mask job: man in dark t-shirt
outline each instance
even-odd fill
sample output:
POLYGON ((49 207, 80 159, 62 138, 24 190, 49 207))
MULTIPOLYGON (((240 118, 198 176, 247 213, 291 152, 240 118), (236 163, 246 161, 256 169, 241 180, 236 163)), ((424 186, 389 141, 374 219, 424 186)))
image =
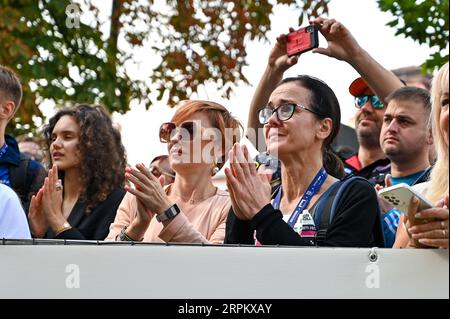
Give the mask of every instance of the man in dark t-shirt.
POLYGON ((384 186, 384 178, 387 170, 389 170, 390 160, 387 159, 380 146, 379 139, 385 111, 385 107, 380 99, 374 93, 364 80, 360 77, 351 83, 349 91, 355 98, 355 105, 358 110, 355 117, 355 128, 359 145, 358 153, 347 156, 343 156, 339 154, 344 162, 345 171, 347 175, 361 176, 367 179, 374 185, 379 184, 384 186))

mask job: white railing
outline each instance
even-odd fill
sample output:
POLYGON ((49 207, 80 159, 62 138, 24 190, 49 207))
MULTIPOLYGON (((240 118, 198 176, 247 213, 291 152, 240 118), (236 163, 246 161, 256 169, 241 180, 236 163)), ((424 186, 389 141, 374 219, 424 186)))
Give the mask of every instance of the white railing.
POLYGON ((412 250, 279 247, 243 247, 179 245, 88 245, 20 245, 10 244, 0 245, 0 298, 137 298, 178 299, 247 299, 364 298, 449 298, 449 250, 416 249, 412 250))

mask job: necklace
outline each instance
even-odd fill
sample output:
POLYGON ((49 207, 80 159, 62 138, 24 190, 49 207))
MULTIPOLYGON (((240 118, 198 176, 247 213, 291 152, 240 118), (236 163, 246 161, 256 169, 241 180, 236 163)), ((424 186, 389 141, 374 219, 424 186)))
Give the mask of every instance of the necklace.
MULTIPOLYGON (((195 191, 195 190, 189 198, 184 197, 178 194, 171 194, 173 195, 180 198, 181 199, 185 202, 187 202, 191 204, 191 205, 202 202, 203 201, 217 194, 218 189, 219 188, 215 187, 214 193, 201 198, 194 199, 195 191)), ((171 189, 173 184, 171 184, 167 189, 167 194, 170 194, 172 189, 171 189)))

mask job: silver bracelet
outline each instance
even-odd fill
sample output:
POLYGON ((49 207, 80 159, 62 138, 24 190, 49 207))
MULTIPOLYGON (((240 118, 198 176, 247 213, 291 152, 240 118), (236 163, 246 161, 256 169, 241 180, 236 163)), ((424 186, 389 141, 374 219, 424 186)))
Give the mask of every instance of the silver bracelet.
POLYGON ((128 236, 128 234, 126 232, 127 226, 123 227, 119 235, 118 234, 119 241, 142 241, 143 239, 143 238, 140 240, 136 240, 128 236))

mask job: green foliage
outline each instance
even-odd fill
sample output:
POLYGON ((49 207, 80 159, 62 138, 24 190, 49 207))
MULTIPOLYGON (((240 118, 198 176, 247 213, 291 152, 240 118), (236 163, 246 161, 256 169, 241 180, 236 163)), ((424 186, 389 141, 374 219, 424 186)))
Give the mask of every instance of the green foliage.
MULTIPOLYGON (((78 28, 72 26, 65 9, 72 3, 67 0, 3 0, 0 9, 0 38, 3 48, 0 52, 0 64, 7 65, 15 69, 21 78, 25 95, 14 122, 15 126, 10 127, 14 134, 20 134, 34 127, 33 116, 42 117, 38 105, 46 99, 52 100, 59 105, 69 105, 76 102, 99 103, 106 104, 111 111, 126 111, 128 107, 129 97, 135 95, 144 96, 146 89, 137 82, 132 80, 125 74, 118 74, 111 66, 117 63, 115 57, 111 58, 110 53, 112 49, 111 45, 102 39, 102 34, 99 30, 98 21, 93 21, 92 26, 80 23, 78 28)), ((98 9, 86 2, 84 6, 95 15, 98 15, 98 9)))
POLYGON ((110 111, 127 112, 131 100, 136 99, 149 107, 151 103, 150 93, 157 91, 159 100, 168 91, 170 105, 187 98, 201 85, 211 81, 216 82, 226 97, 231 95, 233 87, 240 81, 247 82, 241 70, 246 64, 246 43, 251 40, 266 39, 274 4, 287 5, 298 11, 301 17, 326 13, 329 0, 281 0, 277 1, 261 0, 257 1, 249 0, 166 0, 166 6, 156 5, 153 0, 112 0, 111 25, 109 34, 102 34, 98 10, 89 0, 77 0, 79 12, 72 9, 70 0, 0 0, 0 64, 10 66, 18 72, 24 85, 24 99, 16 118, 8 128, 14 134, 19 135, 34 128, 33 117, 43 118, 38 106, 46 99, 53 100, 58 106, 69 105, 79 102, 104 104, 110 111), (133 63, 133 51, 141 47, 148 42, 161 61, 144 80, 131 79, 126 71, 126 65, 133 63), (89 13, 89 25, 79 20, 79 27, 71 27, 70 22, 89 13))
MULTIPOLYGON (((109 33, 105 34, 101 28, 106 21, 100 21, 98 9, 88 0, 77 0, 79 12, 74 11, 70 0, 0 0, 0 64, 9 66, 17 71, 24 85, 24 99, 15 119, 8 129, 17 135, 35 129, 33 119, 43 118, 38 106, 48 98, 61 106, 82 102, 103 104, 112 112, 124 113, 129 110, 130 101, 135 99, 149 107, 151 103, 150 94, 156 92, 159 100, 168 92, 170 105, 174 105, 180 100, 186 99, 202 85, 210 81, 217 83, 225 97, 229 97, 235 86, 241 81, 248 82, 241 70, 247 63, 246 43, 253 40, 267 40, 266 34, 270 29, 270 18, 275 5, 286 5, 299 12, 299 26, 305 22, 305 17, 327 15, 329 0, 207 0, 166 0, 165 6, 155 4, 153 0, 112 0, 112 8, 109 33), (134 63, 133 52, 148 43, 153 50, 149 54, 159 56, 155 68, 139 80, 130 78, 126 70, 128 65, 134 63), (72 27, 69 23, 89 13, 89 25, 79 20, 79 27, 72 27)), ((378 0, 379 8, 396 16, 388 25, 397 28, 397 33, 413 39, 436 50, 424 64, 424 69, 431 70, 443 64, 448 58, 447 48, 449 32, 448 12, 449 0, 378 0)))
POLYGON ((378 4, 380 9, 385 12, 390 12, 395 18, 387 24, 397 29, 396 35, 403 35, 428 46, 434 49, 434 51, 429 58, 423 65, 424 72, 428 71, 431 72, 444 64, 449 58, 448 48, 449 26, 449 0, 443 0, 378 0, 378 4))

